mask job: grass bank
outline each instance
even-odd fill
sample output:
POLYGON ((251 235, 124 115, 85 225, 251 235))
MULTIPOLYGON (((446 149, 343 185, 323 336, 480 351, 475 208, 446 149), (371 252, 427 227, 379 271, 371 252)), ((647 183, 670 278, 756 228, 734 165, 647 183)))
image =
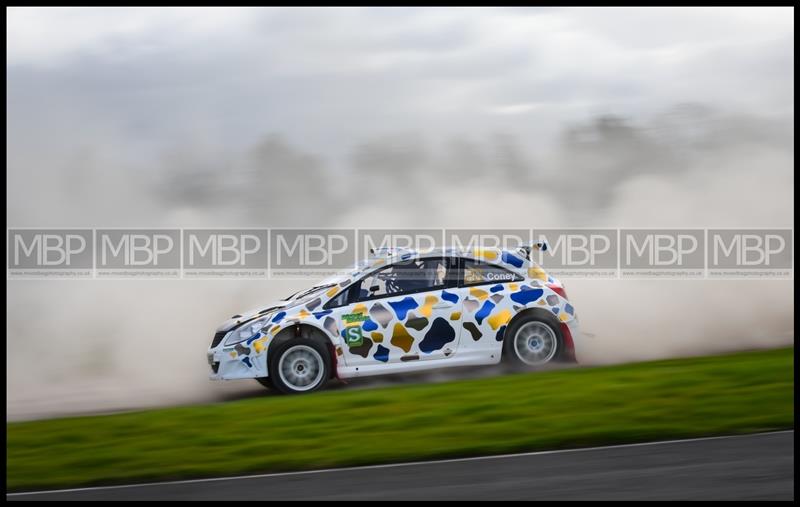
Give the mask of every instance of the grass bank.
POLYGON ((266 397, 211 405, 182 407, 100 416, 77 417, 7 424, 7 488, 12 490, 134 482, 258 472, 294 470, 621 443, 674 438, 763 431, 793 427, 793 348, 531 374, 518 374, 494 378, 350 391, 346 389, 289 397, 266 397))

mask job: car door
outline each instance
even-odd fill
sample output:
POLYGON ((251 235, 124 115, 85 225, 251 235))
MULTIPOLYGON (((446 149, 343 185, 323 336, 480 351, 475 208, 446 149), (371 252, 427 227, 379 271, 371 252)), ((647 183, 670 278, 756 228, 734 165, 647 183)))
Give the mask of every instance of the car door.
POLYGON ((474 259, 460 258, 461 270, 458 285, 463 294, 462 333, 463 337, 460 350, 466 352, 497 352, 502 346, 503 335, 507 324, 520 307, 509 296, 519 290, 520 284, 525 280, 521 276, 495 264, 474 259))
POLYGON ((339 325, 343 339, 343 359, 348 366, 439 359, 450 357, 457 349, 460 332, 461 299, 458 295, 457 280, 457 262, 449 257, 422 257, 398 262, 374 271, 353 284, 349 290, 348 304, 338 310, 339 325))

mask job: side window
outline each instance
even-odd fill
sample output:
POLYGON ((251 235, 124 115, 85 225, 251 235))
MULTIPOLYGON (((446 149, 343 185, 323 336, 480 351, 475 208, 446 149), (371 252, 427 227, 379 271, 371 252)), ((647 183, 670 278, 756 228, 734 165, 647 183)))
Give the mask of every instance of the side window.
POLYGON ((392 264, 365 277, 358 285, 355 297, 357 301, 405 294, 437 289, 446 287, 452 275, 448 258, 423 258, 392 264))
POLYGON ((461 281, 462 286, 503 283, 515 281, 523 281, 522 277, 502 267, 493 264, 480 262, 470 259, 462 259, 463 265, 463 275, 461 281))
POLYGON ((351 286, 343 290, 326 304, 325 307, 327 309, 340 307, 348 304, 349 295, 352 291, 352 284, 351 286))

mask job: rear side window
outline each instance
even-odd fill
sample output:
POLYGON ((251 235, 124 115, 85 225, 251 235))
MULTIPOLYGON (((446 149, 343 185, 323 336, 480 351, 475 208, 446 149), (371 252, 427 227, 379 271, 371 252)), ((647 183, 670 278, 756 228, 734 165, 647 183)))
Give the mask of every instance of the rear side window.
POLYGON ((517 281, 521 281, 524 279, 517 274, 499 266, 470 259, 462 259, 463 266, 461 280, 461 285, 465 286, 502 283, 517 281))

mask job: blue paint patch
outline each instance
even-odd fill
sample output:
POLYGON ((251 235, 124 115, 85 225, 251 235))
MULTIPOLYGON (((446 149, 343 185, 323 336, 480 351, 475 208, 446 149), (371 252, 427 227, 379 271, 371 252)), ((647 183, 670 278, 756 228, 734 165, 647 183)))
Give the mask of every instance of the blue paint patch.
POLYGON ((373 358, 384 363, 388 362, 389 358, 389 354, 390 350, 387 348, 379 344, 373 356, 373 358))
POLYGON ((249 357, 244 357, 243 359, 242 357, 242 362, 247 365, 248 368, 252 368, 252 364, 249 357))
POLYGON ((519 268, 523 267, 523 260, 507 251, 503 251, 501 258, 503 262, 505 262, 519 268))
POLYGON ((451 293, 448 292, 443 290, 441 293, 441 298, 446 301, 452 302, 453 303, 457 303, 459 298, 457 294, 451 293))
POLYGON ((570 304, 568 302, 565 306, 565 312, 571 315, 573 315, 574 311, 574 307, 570 304))
POLYGON ((378 329, 378 324, 371 320, 372 319, 367 319, 367 320, 363 322, 361 326, 362 326, 363 330, 368 331, 373 331, 378 329))
POLYGON ((247 339, 246 344, 248 345, 250 344, 261 336, 261 333, 257 333, 247 339))
POLYGON ((494 293, 494 292, 498 292, 503 290, 504 287, 501 283, 490 288, 489 290, 494 293))
POLYGON ((507 325, 502 325, 498 330, 496 334, 496 341, 501 342, 499 341, 503 341, 504 333, 506 329, 507 325))
POLYGON ((401 260, 406 260, 412 257, 412 254, 410 253, 408 253, 401 256, 401 260))
POLYGON ((482 324, 483 319, 489 316, 492 311, 496 305, 491 301, 487 300, 475 315, 475 319, 479 325, 482 324))
POLYGON ((513 301, 522 305, 526 305, 538 299, 543 295, 544 291, 541 289, 530 289, 526 290, 522 290, 518 292, 511 294, 510 297, 513 301))
POLYGON ((554 307, 550 310, 556 315, 558 315, 560 310, 559 309, 558 307, 554 307))
POLYGON ((282 311, 280 312, 274 316, 271 322, 276 323, 284 318, 286 314, 287 313, 282 311))
POLYGON ((418 307, 418 303, 414 299, 410 297, 406 297, 402 300, 397 302, 390 302, 388 303, 392 308, 395 312, 399 320, 401 321, 405 320, 407 312, 414 309, 418 307))
POLYGON ((431 353, 442 348, 446 344, 455 340, 455 331, 448 321, 441 317, 437 317, 433 322, 430 329, 426 334, 424 338, 419 344, 420 351, 424 353, 431 353))
POLYGON ((318 318, 318 320, 327 315, 333 312, 331 311, 333 310, 324 310, 326 311, 317 312, 313 313, 313 314, 317 320, 318 318))

